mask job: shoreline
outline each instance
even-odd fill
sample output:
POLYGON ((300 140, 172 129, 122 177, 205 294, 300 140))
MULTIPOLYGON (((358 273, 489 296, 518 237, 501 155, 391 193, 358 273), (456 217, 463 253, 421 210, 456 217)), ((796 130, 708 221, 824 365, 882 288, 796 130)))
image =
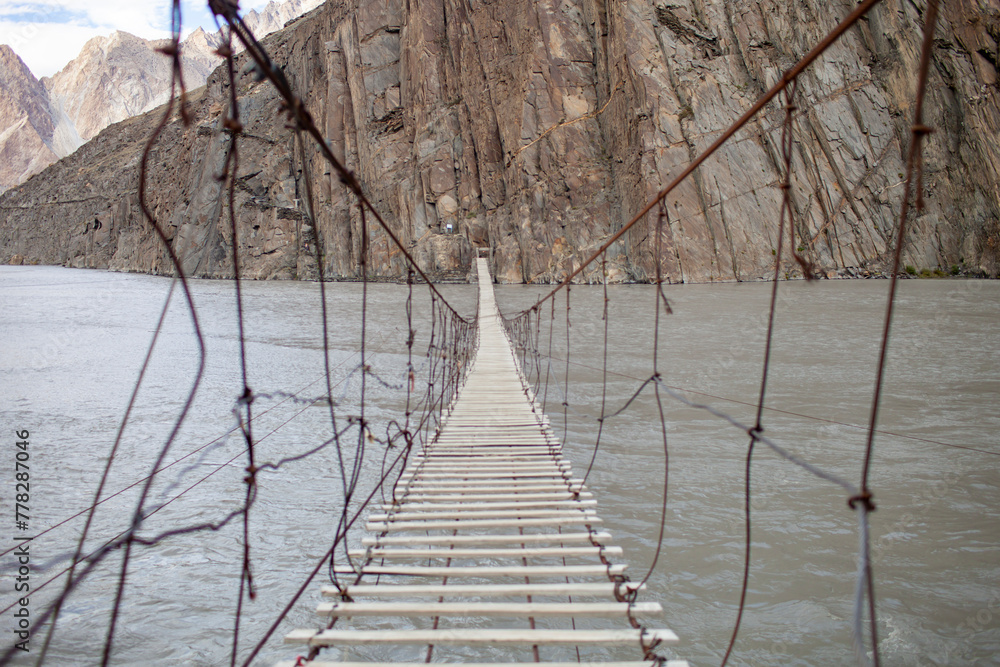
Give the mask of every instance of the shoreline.
MULTIPOLYGON (((906 280, 999 280, 1000 276, 991 276, 983 270, 964 270, 953 267, 949 273, 940 268, 918 270, 908 266, 906 270, 899 273, 896 278, 906 280)), ((818 281, 837 280, 884 280, 890 277, 885 272, 857 267, 847 267, 819 272, 814 279, 818 281)), ((75 267, 62 264, 47 264, 24 262, 9 262, 1 266, 42 267, 53 267, 125 274, 170 277, 168 274, 94 267, 75 267)), ((766 283, 772 282, 770 275, 756 278, 697 281, 663 281, 667 285, 692 285, 766 283)), ((261 279, 244 277, 240 280, 256 282, 320 282, 312 278, 281 278, 261 279)), ((372 276, 366 282, 384 284, 408 284, 405 279, 381 276, 372 276)), ((328 283, 365 283, 360 277, 346 276, 335 276, 324 279, 328 283)), ((477 283, 473 279, 460 280, 452 279, 431 281, 436 285, 472 285, 477 283)), ((518 283, 495 283, 500 285, 557 286, 559 282, 522 282, 518 283)), ((607 283, 611 285, 652 285, 652 281, 626 280, 607 283)), ((190 279, 232 281, 233 277, 199 276, 186 276, 190 279)), ((802 274, 780 277, 781 282, 807 281, 802 274)), ((581 281, 572 283, 573 286, 600 286, 601 282, 581 281)), ((425 284, 420 278, 415 278, 412 284, 425 284)))

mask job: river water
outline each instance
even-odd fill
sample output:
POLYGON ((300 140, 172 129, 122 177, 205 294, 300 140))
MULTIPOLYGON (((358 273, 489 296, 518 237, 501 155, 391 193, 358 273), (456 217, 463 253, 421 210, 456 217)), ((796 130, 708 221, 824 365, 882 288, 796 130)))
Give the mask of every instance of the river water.
MULTIPOLYGON (((878 508, 871 521, 883 665, 997 665, 1000 652, 1000 282, 911 280, 902 282, 871 480, 878 508)), ((14 546, 15 430, 30 430, 30 526, 26 534, 38 534, 88 507, 172 281, 166 278, 49 267, 0 267, 0 446, 0 553, 14 546)), ((733 664, 832 665, 852 662, 850 627, 857 543, 855 518, 842 491, 758 447, 753 470, 753 558, 746 612, 733 664)), ((858 484, 868 419, 887 283, 879 280, 782 283, 764 433, 802 458, 858 484)), ((735 618, 742 568, 745 435, 716 417, 666 398, 670 476, 664 548, 645 599, 663 601, 666 622, 682 639, 672 653, 700 666, 719 663, 735 618)), ((179 537, 138 551, 132 561, 112 664, 213 665, 228 661, 241 554, 240 525, 179 537)), ((150 503, 163 508, 147 520, 143 535, 223 517, 242 499, 245 462, 232 411, 241 386, 232 284, 220 281, 191 282, 207 350, 205 377, 167 461, 198 451, 158 476, 150 503)), ((307 451, 331 433, 327 409, 302 402, 324 394, 318 286, 310 283, 245 283, 249 383, 259 395, 254 426, 262 461, 307 451)), ((668 287, 673 313, 660 321, 659 369, 665 383, 744 422, 752 422, 759 385, 769 284, 748 283, 668 287)), ((257 598, 245 608, 241 633, 243 652, 259 638, 327 548, 340 496, 335 451, 328 449, 262 477, 251 526, 257 598)), ((656 544, 663 482, 663 443, 656 404, 646 391, 622 415, 607 420, 589 486, 635 580, 646 572, 656 544)), ((95 549, 129 525, 141 480, 167 437, 198 367, 191 321, 178 292, 172 302, 104 494, 122 492, 101 504, 87 548, 95 549)), ((546 398, 555 430, 566 433, 566 454, 580 475, 590 459, 600 410, 603 330, 600 287, 572 288, 569 393, 553 384, 546 398)), ((610 287, 607 411, 617 410, 651 372, 654 293, 649 286, 610 287)), ((369 288, 369 362, 385 383, 369 382, 368 417, 379 424, 404 410, 406 286, 372 284, 369 288)), ((47 664, 88 665, 99 657, 120 561, 115 553, 68 599, 47 664)), ((329 285, 331 359, 340 415, 356 414, 361 284, 329 285)), ((64 569, 82 525, 76 517, 31 541, 31 613, 38 617, 58 585, 40 586, 64 569)), ((315 626, 318 579, 261 653, 259 665, 296 655, 279 640, 290 628, 315 626)), ((529 305, 546 291, 536 286, 498 287, 498 303, 506 313, 529 305)), ((565 303, 558 297, 552 376, 565 376, 565 303)), ((465 315, 475 310, 475 286, 442 286, 443 294, 465 315)), ((0 556, 0 604, 15 603, 12 552, 0 556)), ((361 486, 371 490, 382 462, 380 452, 364 461, 361 486)), ((420 288, 415 306, 422 342, 426 339, 429 302, 420 288)), ((15 606, 0 617, 4 646, 13 635, 15 606)), ((35 635, 23 664, 41 648, 42 635, 35 635)))

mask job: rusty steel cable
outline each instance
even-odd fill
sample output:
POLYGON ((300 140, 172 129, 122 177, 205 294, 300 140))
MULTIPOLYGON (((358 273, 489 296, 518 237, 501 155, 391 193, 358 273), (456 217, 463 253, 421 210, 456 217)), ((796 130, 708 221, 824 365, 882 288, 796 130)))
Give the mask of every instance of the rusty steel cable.
MULTIPOLYGON (((171 42, 167 48, 172 59, 172 72, 170 96, 166 109, 159 123, 145 146, 140 163, 139 188, 139 201, 143 216, 161 242, 180 283, 186 299, 198 347, 198 365, 190 390, 167 438, 151 468, 155 470, 161 466, 188 415, 204 373, 205 365, 205 345, 191 291, 180 260, 170 245, 165 233, 149 207, 146 195, 148 186, 147 179, 150 153, 172 116, 175 96, 179 86, 181 113, 185 123, 189 122, 186 113, 182 72, 179 47, 181 24, 180 0, 172 0, 171 42)), ((143 519, 143 510, 154 479, 152 474, 143 485, 130 528, 126 537, 111 615, 102 652, 101 666, 105 667, 110 659, 115 629, 124 592, 132 546, 132 538, 143 519)), ((67 594, 71 585, 67 583, 67 594)))
MULTIPOLYGON (((922 178, 922 141, 933 130, 924 124, 923 113, 931 55, 934 45, 934 35, 938 18, 939 0, 929 0, 924 16, 924 32, 918 71, 918 85, 914 105, 914 117, 911 129, 911 141, 907 161, 906 180, 901 208, 882 335, 869 425, 861 476, 860 494, 849 501, 850 507, 859 511, 859 531, 865 535, 860 542, 859 573, 864 577, 868 603, 869 625, 872 642, 873 664, 879 667, 876 602, 873 571, 870 558, 870 541, 868 537, 868 516, 875 508, 869 483, 869 477, 874 446, 874 436, 878 420, 891 328, 893 320, 899 271, 906 234, 910 198, 913 193, 913 179, 916 174, 916 207, 919 212, 923 207, 922 178)), ((855 616, 860 623, 860 609, 855 609, 855 616)))
POLYGON ((769 305, 763 362, 754 427, 750 430, 745 463, 744 504, 745 538, 742 579, 737 613, 729 643, 720 665, 725 667, 735 646, 745 609, 752 549, 751 473, 754 450, 759 435, 764 429, 762 420, 774 342, 774 325, 777 308, 781 266, 786 226, 790 231, 791 244, 794 252, 794 238, 791 201, 792 155, 794 144, 793 124, 795 108, 794 101, 799 82, 796 78, 783 92, 785 100, 785 122, 782 127, 781 140, 781 152, 784 170, 784 178, 781 185, 782 195, 782 204, 780 209, 771 293, 769 305))

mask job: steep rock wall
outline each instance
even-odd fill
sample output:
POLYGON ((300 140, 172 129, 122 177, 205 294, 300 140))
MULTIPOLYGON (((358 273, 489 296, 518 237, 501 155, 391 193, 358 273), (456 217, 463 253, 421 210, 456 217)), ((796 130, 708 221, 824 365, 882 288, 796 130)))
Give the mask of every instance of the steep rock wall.
MULTIPOLYGON (((505 282, 558 280, 584 260, 855 6, 851 3, 677 0, 672 5, 648 1, 556 0, 485 2, 465 0, 379 0, 362 3, 328 3, 265 41, 304 98, 334 151, 363 182, 369 196, 407 247, 437 276, 460 275, 469 265, 472 246, 489 247, 496 277, 505 282)), ((827 271, 845 267, 883 268, 898 214, 919 52, 922 3, 887 0, 835 45, 798 83, 792 194, 797 245, 827 271)), ((959 267, 996 274, 1000 230, 1000 159, 997 73, 1000 9, 985 0, 946 1, 930 80, 927 121, 938 130, 928 141, 923 184, 926 207, 913 226, 905 261, 917 267, 959 267)), ((608 268, 613 280, 649 279, 659 245, 664 273, 672 281, 754 279, 767 275, 775 252, 782 163, 779 144, 784 108, 776 102, 668 197, 661 244, 655 243, 655 216, 641 222, 614 248, 608 268)), ((84 148, 0 199, 0 258, 158 272, 168 270, 164 254, 138 215, 136 185, 141 144, 157 120, 155 113, 108 128, 84 148)), ((317 209, 314 221, 305 214, 305 171, 273 91, 240 59, 239 95, 246 135, 241 141, 236 206, 244 271, 248 277, 313 278, 312 246, 318 233, 327 251, 327 274, 351 278, 359 271, 361 238, 358 209, 312 147, 305 148, 317 209)), ((193 126, 171 121, 151 160, 150 199, 189 272, 207 277, 232 275, 219 174, 228 136, 220 128, 228 97, 227 83, 218 70, 192 104, 193 126)), ((370 224, 370 272, 396 278, 406 271, 398 251, 370 224)))
POLYGON ((49 112, 49 99, 45 89, 16 54, 6 45, 0 45, 0 190, 19 184, 57 159, 58 144, 57 137, 57 126, 49 112))

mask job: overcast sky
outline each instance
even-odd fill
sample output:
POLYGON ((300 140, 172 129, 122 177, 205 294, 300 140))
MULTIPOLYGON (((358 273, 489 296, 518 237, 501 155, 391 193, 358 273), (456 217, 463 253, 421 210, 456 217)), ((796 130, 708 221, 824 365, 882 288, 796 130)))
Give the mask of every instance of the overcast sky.
MULTIPOLYGON (((147 39, 169 36, 171 1, 167 0, 0 0, 0 43, 9 44, 38 78, 54 74, 78 54, 87 41, 96 36, 104 36, 116 30, 122 30, 147 39)), ((215 31, 215 24, 204 0, 181 0, 182 16, 185 36, 199 25, 209 31, 215 31)), ((267 0, 240 0, 241 10, 260 9, 267 5, 267 0)))

